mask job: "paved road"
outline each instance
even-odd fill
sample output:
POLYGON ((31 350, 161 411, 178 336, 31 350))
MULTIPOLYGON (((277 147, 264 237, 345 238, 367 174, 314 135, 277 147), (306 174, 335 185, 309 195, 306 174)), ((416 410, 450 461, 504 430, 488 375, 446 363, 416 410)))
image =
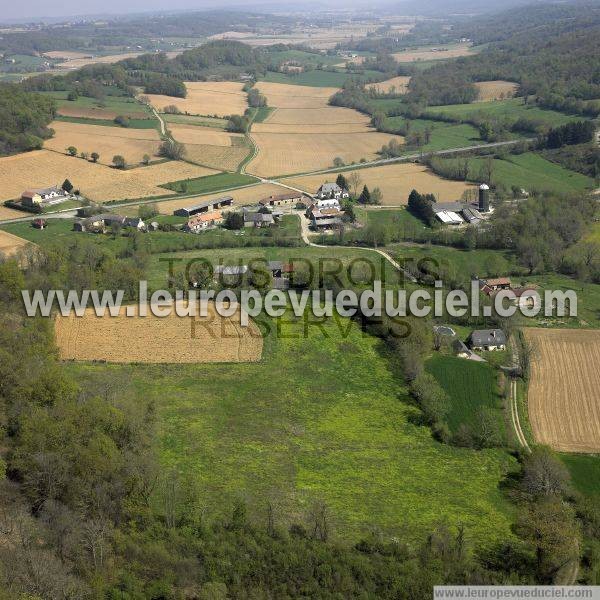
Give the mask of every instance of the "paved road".
MULTIPOLYGON (((374 252, 384 257, 393 267, 399 271, 410 281, 414 283, 417 282, 416 278, 405 269, 386 252, 380 249, 374 248, 354 246, 343 246, 335 244, 335 248, 344 248, 354 250, 362 250, 368 252, 374 252)), ((313 247, 331 249, 332 246, 317 244, 311 241, 310 238, 309 220, 304 214, 298 213, 301 224, 301 236, 306 245, 313 247)))
MULTIPOLYGON (((515 140, 463 147, 437 151, 428 153, 416 153, 399 157, 376 160, 349 166, 345 169, 363 168, 388 164, 398 162, 409 161, 426 156, 454 154, 475 149, 490 148, 513 145, 521 141, 530 141, 534 138, 529 138, 525 140, 515 140)), ((175 199, 197 198, 199 194, 175 195, 145 200, 140 200, 110 204, 109 207, 114 208, 158 202, 175 199)), ((250 184, 246 186, 216 190, 212 193, 219 193, 256 185, 261 182, 274 184, 289 189, 303 193, 308 196, 313 197, 304 191, 281 182, 276 179, 260 178, 254 175, 259 181, 255 184, 250 184)), ((0 224, 5 224, 32 220, 39 215, 30 215, 22 217, 1 221, 0 224)), ((308 172, 301 175, 314 175, 340 171, 340 168, 332 168, 308 172)), ((165 122, 153 107, 153 112, 159 121, 162 135, 166 134, 165 122)), ((44 217, 60 217, 63 211, 45 213, 44 217)), ((241 170, 245 172, 245 167, 241 170)), ((258 152, 256 145, 254 146, 258 152)))

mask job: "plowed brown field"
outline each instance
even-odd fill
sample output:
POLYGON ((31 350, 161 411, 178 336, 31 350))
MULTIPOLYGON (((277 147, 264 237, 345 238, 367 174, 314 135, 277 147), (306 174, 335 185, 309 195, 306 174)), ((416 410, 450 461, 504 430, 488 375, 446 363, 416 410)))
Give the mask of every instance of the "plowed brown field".
POLYGON ((222 317, 216 313, 214 306, 209 306, 208 317, 179 317, 173 312, 170 316, 158 318, 148 310, 146 317, 126 317, 126 307, 121 307, 119 317, 97 317, 90 308, 82 318, 71 315, 67 317, 57 316, 55 323, 56 340, 61 360, 103 361, 117 363, 204 363, 227 362, 254 362, 261 359, 263 342, 259 328, 251 321, 247 327, 240 326, 240 310, 230 318, 222 317))
POLYGON ((585 453, 596 453, 600 451, 600 352, 600 330, 569 330, 528 328, 524 332, 534 347, 534 357, 528 394, 529 416, 534 436, 537 442, 548 445, 559 451, 585 453))

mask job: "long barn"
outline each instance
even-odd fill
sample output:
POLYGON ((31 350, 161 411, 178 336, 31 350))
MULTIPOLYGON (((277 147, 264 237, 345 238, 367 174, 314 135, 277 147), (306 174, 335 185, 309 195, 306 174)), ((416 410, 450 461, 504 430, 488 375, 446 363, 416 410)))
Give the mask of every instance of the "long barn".
POLYGON ((181 208, 174 211, 174 215, 188 218, 197 214, 202 213, 210 212, 233 204, 233 199, 231 196, 227 196, 216 199, 210 200, 188 207, 181 208))

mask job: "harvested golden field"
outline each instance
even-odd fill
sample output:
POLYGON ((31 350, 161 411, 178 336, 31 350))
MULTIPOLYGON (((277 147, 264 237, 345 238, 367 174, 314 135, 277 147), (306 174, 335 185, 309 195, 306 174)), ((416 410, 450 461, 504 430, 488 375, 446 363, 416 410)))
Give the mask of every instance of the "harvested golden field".
POLYGON ((236 171, 241 163, 248 155, 250 151, 250 147, 244 142, 243 144, 228 146, 223 146, 196 144, 186 144, 186 159, 199 165, 203 165, 207 167, 221 170, 236 171))
MULTIPOLYGON (((69 59, 64 62, 56 64, 56 67, 63 70, 69 70, 78 69, 87 65, 96 64, 111 64, 130 58, 135 58, 147 53, 147 51, 141 51, 137 52, 131 52, 102 56, 86 56, 69 59)), ((166 53, 169 58, 171 58, 181 53, 183 51, 170 51, 166 53)))
POLYGON ((411 78, 407 76, 398 76, 387 80, 369 85, 368 87, 380 93, 387 93, 394 92, 392 93, 402 94, 406 93, 411 78))
POLYGON ((243 138, 243 134, 233 134, 218 128, 212 127, 205 127, 192 125, 169 123, 168 128, 174 138, 178 141, 185 144, 200 144, 222 146, 232 146, 232 138, 243 138))
POLYGON ((197 203, 225 196, 226 195, 233 197, 235 207, 247 205, 256 204, 259 200, 272 195, 284 193, 286 189, 274 184, 257 184, 228 192, 224 192, 157 202, 158 208, 161 214, 167 215, 172 214, 175 210, 193 205, 197 203))
POLYGON ((512 82, 500 80, 494 81, 478 82, 473 85, 478 88, 479 92, 478 101, 491 101, 513 97, 518 88, 518 84, 512 82))
POLYGON ((252 136, 258 147, 258 155, 247 165, 247 172, 261 176, 273 176, 320 169, 332 166, 334 158, 340 157, 346 164, 363 158, 367 160, 376 158, 376 152, 395 137, 401 143, 402 137, 376 132, 369 128, 369 117, 351 109, 329 106, 327 101, 336 88, 320 88, 259 82, 259 88, 267 97, 269 105, 277 108, 266 121, 253 125, 252 136))
POLYGON ((399 62, 413 62, 425 60, 437 60, 467 56, 473 53, 471 43, 460 43, 455 45, 420 48, 408 50, 392 54, 393 57, 399 62))
POLYGON ((114 155, 122 155, 126 160, 127 164, 139 164, 145 154, 155 157, 160 145, 160 135, 156 129, 138 129, 73 123, 61 121, 55 121, 49 126, 54 129, 55 135, 44 143, 45 148, 59 152, 65 152, 66 148, 70 146, 77 147, 78 153, 83 152, 89 153, 96 152, 100 155, 99 163, 111 165, 114 155))
MULTIPOLYGON (((460 199, 464 190, 476 187, 465 183, 443 179, 430 171, 424 166, 411 163, 399 163, 388 165, 359 169, 355 171, 361 178, 360 188, 366 184, 370 190, 378 186, 383 194, 382 205, 395 206, 406 205, 411 189, 416 189, 423 193, 433 193, 439 201, 451 201, 460 199)), ((338 173, 325 173, 327 174, 303 176, 283 179, 282 182, 313 194, 323 182, 335 182, 338 173)), ((348 177, 353 171, 346 171, 343 176, 348 177)))
POLYGON ((195 163, 218 169, 234 171, 249 153, 250 149, 247 142, 242 134, 233 134, 217 128, 177 124, 171 123, 168 128, 176 140, 185 144, 186 150, 186 158, 195 163))
POLYGON ((102 361, 117 363, 203 363, 226 362, 254 362, 261 359, 263 342, 259 328, 251 321, 246 328, 240 325, 240 311, 228 318, 219 316, 214 307, 209 305, 208 315, 204 317, 179 317, 173 312, 170 316, 160 318, 153 315, 147 306, 147 317, 128 317, 124 305, 118 317, 96 316, 91 308, 81 317, 71 315, 67 317, 57 316, 55 322, 55 333, 60 359, 67 360, 102 361))
POLYGON ((9 256, 13 255, 31 242, 5 231, 0 230, 0 255, 9 256))
POLYGON ((65 105, 58 107, 57 112, 59 115, 68 117, 100 119, 107 119, 112 120, 117 116, 118 116, 116 111, 105 108, 72 106, 65 105))
POLYGON ((534 437, 538 443, 548 445, 559 451, 585 453, 600 453, 600 381, 600 330, 571 330, 527 328, 524 333, 534 347, 531 379, 528 392, 529 415, 534 437))
MULTIPOLYGON (((266 124, 271 125, 286 125, 295 126, 312 125, 321 127, 325 127, 333 125, 349 125, 351 126, 362 125, 364 131, 369 124, 370 120, 368 116, 352 109, 339 107, 328 106, 317 108, 279 108, 272 112, 267 120, 266 124)), ((257 128, 263 124, 258 123, 253 127, 253 131, 257 131, 257 128)))
MULTIPOLYGON (((172 195, 172 191, 157 187, 160 184, 178 180, 214 174, 214 170, 178 161, 170 161, 125 171, 117 170, 101 164, 97 164, 48 150, 40 150, 13 156, 0 158, 0 201, 19 198, 24 190, 60 184, 67 178, 87 197, 96 201, 102 201, 132 199, 160 195, 172 195)), ((19 216, 24 215, 17 211, 11 211, 19 216)), ((14 214, 5 218, 14 218, 14 214)))
POLYGON ((293 133, 289 134, 275 133, 252 133, 253 138, 259 149, 257 156, 249 163, 246 169, 248 173, 264 177, 305 172, 331 167, 335 158, 339 157, 346 163, 357 162, 362 159, 373 160, 378 157, 377 152, 392 139, 402 142, 402 137, 367 130, 365 126, 364 132, 346 133, 339 134, 331 133, 293 133))
POLYGON ((28 214, 21 211, 6 207, 0 204, 0 221, 4 221, 12 219, 21 218, 28 214))
POLYGON ((44 52, 43 56, 53 59, 60 59, 67 60, 80 59, 91 58, 92 54, 73 51, 59 50, 55 51, 44 52))
POLYGON ((331 87, 320 88, 316 87, 292 85, 259 81, 255 86, 261 93, 266 96, 268 105, 272 107, 291 109, 292 108, 320 108, 327 107, 329 98, 339 90, 339 88, 331 87))
POLYGON ((242 91, 243 83, 235 82, 186 82, 187 98, 179 98, 153 94, 147 95, 153 107, 160 112, 167 106, 174 105, 183 113, 194 115, 218 116, 222 117, 232 115, 243 115, 248 106, 246 93, 242 91))

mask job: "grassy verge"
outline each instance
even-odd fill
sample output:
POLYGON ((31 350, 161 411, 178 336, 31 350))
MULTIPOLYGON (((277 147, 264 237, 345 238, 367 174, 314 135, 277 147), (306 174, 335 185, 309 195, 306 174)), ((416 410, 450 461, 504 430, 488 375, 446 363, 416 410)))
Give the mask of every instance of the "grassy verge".
POLYGON ((240 187, 255 183, 258 181, 255 177, 239 173, 220 173, 194 179, 181 180, 167 183, 159 186, 179 193, 192 194, 205 194, 220 190, 240 187))
POLYGON ((565 453, 560 455, 563 461, 569 469, 574 487, 581 493, 596 500, 600 499, 600 455, 570 454, 565 453))
MULTIPOLYGON (((122 128, 120 125, 109 119, 100 119, 77 117, 72 117, 57 115, 55 121, 60 121, 81 124, 106 126, 122 128)), ((129 124, 127 128, 132 129, 159 129, 159 122, 155 119, 130 119, 129 124)))

